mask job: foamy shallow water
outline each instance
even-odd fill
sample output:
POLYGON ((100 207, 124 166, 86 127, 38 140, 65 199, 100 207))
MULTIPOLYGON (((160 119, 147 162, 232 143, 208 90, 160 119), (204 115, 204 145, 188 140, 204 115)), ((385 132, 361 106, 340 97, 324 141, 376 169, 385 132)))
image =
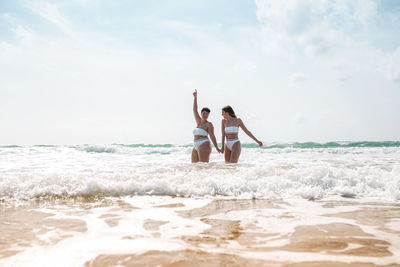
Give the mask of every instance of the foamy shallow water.
POLYGON ((244 147, 239 164, 225 165, 222 156, 213 152, 210 164, 190 164, 191 146, 153 145, 80 145, 76 146, 30 146, 0 147, 0 266, 169 266, 180 262, 185 266, 201 265, 205 262, 210 266, 285 266, 291 264, 326 266, 327 262, 362 266, 387 265, 393 266, 400 265, 400 146, 364 147, 357 146, 327 147, 272 147, 265 149, 244 147))
POLYGON ((220 264, 262 266, 273 263, 276 267, 291 263, 321 262, 322 267, 326 262, 341 263, 365 263, 382 265, 400 264, 400 233, 396 226, 400 213, 400 204, 383 202, 359 201, 340 198, 315 201, 296 199, 279 200, 213 199, 180 198, 164 196, 129 196, 125 197, 111 197, 94 200, 74 199, 31 202, 18 207, 5 205, 0 213, 2 237, 0 248, 0 265, 5 266, 143 266, 143 261, 149 266, 168 266, 179 260, 187 265, 200 265, 209 254, 220 264), (228 263, 220 259, 227 255, 231 255, 228 263), (165 258, 163 253, 171 254, 172 259, 165 258))
POLYGON ((305 149, 288 147, 267 149, 249 148, 243 149, 239 164, 227 165, 223 162, 223 156, 213 152, 210 164, 190 164, 191 146, 135 146, 111 145, 97 146, 83 145, 81 146, 44 146, 0 147, 0 199, 31 199, 37 197, 60 196, 110 196, 139 195, 162 195, 200 197, 217 197, 222 196, 238 198, 323 198, 333 195, 341 195, 360 198, 364 197, 395 201, 400 200, 400 147, 363 147, 313 148, 305 149))

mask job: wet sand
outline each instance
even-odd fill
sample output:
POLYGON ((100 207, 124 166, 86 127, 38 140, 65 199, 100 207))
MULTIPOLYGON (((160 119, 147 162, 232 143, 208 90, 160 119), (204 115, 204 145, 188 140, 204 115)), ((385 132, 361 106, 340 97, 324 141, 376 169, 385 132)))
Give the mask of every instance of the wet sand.
POLYGON ((353 199, 333 200, 230 200, 226 199, 212 200, 201 200, 182 198, 158 197, 133 197, 98 199, 65 199, 25 202, 19 205, 0 203, 0 266, 48 266, 55 263, 67 266, 286 266, 400 266, 400 203, 361 201, 353 199))

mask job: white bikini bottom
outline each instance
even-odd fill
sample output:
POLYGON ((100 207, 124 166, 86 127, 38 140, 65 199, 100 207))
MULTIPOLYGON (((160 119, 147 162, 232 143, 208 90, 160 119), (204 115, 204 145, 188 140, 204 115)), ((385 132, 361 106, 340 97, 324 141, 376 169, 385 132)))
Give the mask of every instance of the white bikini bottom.
POLYGON ((205 139, 194 140, 194 146, 195 150, 198 150, 199 146, 204 143, 207 142, 209 142, 209 139, 207 138, 203 138, 205 139))
POLYGON ((229 150, 232 150, 233 145, 237 142, 240 141, 237 137, 236 139, 229 139, 231 140, 227 139, 226 142, 227 142, 226 144, 229 150))

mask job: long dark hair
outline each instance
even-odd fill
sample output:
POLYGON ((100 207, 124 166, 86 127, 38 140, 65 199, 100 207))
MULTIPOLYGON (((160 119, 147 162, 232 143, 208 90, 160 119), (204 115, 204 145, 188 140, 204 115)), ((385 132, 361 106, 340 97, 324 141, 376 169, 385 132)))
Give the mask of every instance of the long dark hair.
POLYGON ((230 116, 236 118, 235 112, 234 111, 232 107, 228 105, 228 106, 223 107, 222 110, 225 112, 229 113, 230 116))

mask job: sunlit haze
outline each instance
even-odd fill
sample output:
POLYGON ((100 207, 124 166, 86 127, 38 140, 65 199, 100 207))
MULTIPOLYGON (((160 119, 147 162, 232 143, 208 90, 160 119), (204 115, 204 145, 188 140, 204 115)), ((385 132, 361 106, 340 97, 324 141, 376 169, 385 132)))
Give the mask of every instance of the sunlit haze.
MULTIPOLYGON (((0 144, 11 144, 154 143, 189 144, 193 138, 192 130, 196 125, 192 114, 193 90, 198 88, 199 108, 206 106, 212 110, 209 119, 215 126, 217 141, 221 140, 221 108, 229 104, 257 138, 265 142, 344 141, 371 140, 400 140, 400 0, 373 1, 369 0, 296 0, 276 1, 270 0, 164 1, 97 1, 91 0, 47 1, 7 1, 0 2, 0 144)), ((253 142, 242 133, 243 142, 253 142)))

